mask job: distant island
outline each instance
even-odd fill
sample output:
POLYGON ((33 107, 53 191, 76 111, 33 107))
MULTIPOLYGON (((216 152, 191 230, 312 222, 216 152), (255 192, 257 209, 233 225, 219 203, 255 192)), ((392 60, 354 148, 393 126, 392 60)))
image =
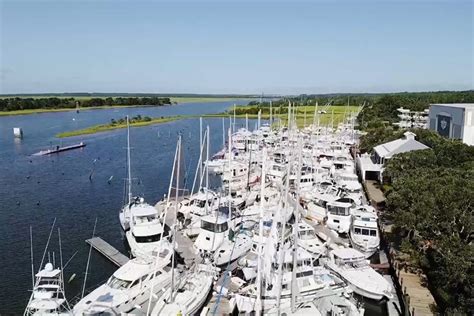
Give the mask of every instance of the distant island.
MULTIPOLYGON (((110 124, 102 124, 88 127, 83 129, 71 131, 63 132, 56 135, 56 137, 61 138, 83 135, 92 134, 118 129, 125 128, 127 127, 126 118, 121 118, 117 120, 113 119, 112 118, 110 124)), ((137 115, 129 119, 130 126, 134 127, 141 126, 145 126, 154 124, 165 123, 174 121, 185 118, 185 116, 171 116, 167 117, 153 118, 146 116, 137 115)))

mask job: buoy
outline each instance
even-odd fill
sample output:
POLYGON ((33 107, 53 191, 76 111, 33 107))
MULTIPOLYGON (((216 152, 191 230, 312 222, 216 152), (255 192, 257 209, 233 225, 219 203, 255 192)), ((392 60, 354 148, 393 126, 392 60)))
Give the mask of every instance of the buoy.
POLYGON ((37 201, 36 205, 40 205, 40 201, 37 201))

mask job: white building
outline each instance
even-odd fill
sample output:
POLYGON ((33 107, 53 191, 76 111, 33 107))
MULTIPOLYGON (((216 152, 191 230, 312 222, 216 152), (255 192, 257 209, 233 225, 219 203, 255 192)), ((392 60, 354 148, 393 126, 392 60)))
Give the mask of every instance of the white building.
POLYGON ((400 122, 393 123, 401 128, 420 128, 427 129, 429 124, 428 125, 429 119, 429 110, 427 109, 423 111, 412 111, 408 109, 402 107, 397 109, 398 113, 398 117, 400 118, 400 122))
POLYGON ((451 104, 431 104, 429 111, 429 129, 436 131, 442 136, 452 139, 458 139, 469 145, 474 145, 474 103, 455 103, 451 104))
POLYGON ((379 145, 374 147, 374 152, 372 155, 366 154, 360 155, 357 159, 357 165, 363 180, 377 180, 382 182, 383 177, 384 163, 395 155, 400 153, 411 152, 409 151, 428 149, 429 147, 415 140, 415 134, 411 132, 405 132, 404 137, 396 140, 379 145))

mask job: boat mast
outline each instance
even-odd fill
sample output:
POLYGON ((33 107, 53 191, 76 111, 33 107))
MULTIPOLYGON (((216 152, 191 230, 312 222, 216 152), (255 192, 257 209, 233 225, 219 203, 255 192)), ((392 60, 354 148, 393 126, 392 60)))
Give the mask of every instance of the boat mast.
POLYGON ((222 121, 222 135, 223 147, 225 150, 225 143, 226 139, 225 134, 225 119, 223 116, 222 121))
POLYGON ((296 192, 296 200, 294 213, 295 217, 295 225, 293 225, 293 235, 294 235, 292 252, 293 258, 292 276, 291 289, 292 287, 291 296, 291 309, 293 313, 296 311, 296 296, 298 289, 296 280, 297 274, 296 268, 297 266, 297 257, 298 225, 300 221, 299 206, 299 199, 301 180, 302 155, 301 138, 299 138, 298 143, 298 151, 299 155, 298 162, 297 175, 296 182, 297 180, 296 192))
POLYGON ((60 231, 60 229, 58 226, 58 237, 59 253, 60 259, 61 279, 61 291, 64 296, 65 302, 67 306, 68 310, 70 310, 69 302, 67 300, 65 296, 65 292, 64 273, 63 257, 62 250, 62 243, 60 231))
POLYGON ((175 252, 174 250, 176 246, 176 232, 178 207, 179 187, 180 168, 181 150, 181 134, 178 138, 177 151, 177 159, 176 164, 177 164, 175 196, 175 207, 173 229, 173 244, 172 248, 173 250, 172 259, 171 276, 172 274, 171 281, 171 293, 170 302, 174 302, 174 292, 175 282, 174 278, 175 274, 174 272, 175 268, 175 252))
MULTIPOLYGON (((284 252, 285 254, 284 247, 284 242, 286 231, 286 221, 285 223, 286 217, 283 213, 282 220, 282 226, 280 240, 278 270, 278 290, 277 299, 278 315, 280 315, 281 311, 280 309, 281 295, 283 275, 283 270, 284 252)), ((291 171, 292 155, 289 155, 289 160, 287 164, 287 170, 285 188, 284 194, 285 206, 283 209, 286 214, 288 206, 289 184, 289 180, 291 171)), ((290 139, 290 130, 288 133, 288 140, 290 139)), ((292 143, 288 141, 289 145, 292 143)), ((292 151, 290 147, 290 149, 290 154, 292 151)))
POLYGON ((132 201, 132 184, 131 167, 131 163, 130 144, 130 132, 129 117, 127 114, 126 118, 127 126, 127 162, 128 176, 127 174, 128 180, 127 178, 128 184, 128 204, 130 205, 132 201))
POLYGON ((256 315, 259 316, 262 310, 262 302, 261 298, 262 294, 262 277, 263 269, 262 265, 263 249, 263 229, 264 207, 264 197, 265 179, 266 175, 265 173, 266 147, 263 147, 262 154, 263 159, 262 160, 261 188, 260 195, 260 209, 259 232, 259 243, 258 248, 259 246, 258 252, 259 254, 257 264, 258 262, 257 269, 257 278, 256 283, 257 289, 256 315))
POLYGON ((236 104, 234 104, 233 111, 233 122, 232 127, 234 133, 235 131, 236 115, 236 104))
POLYGON ((198 165, 199 179, 200 187, 199 185, 199 190, 201 189, 202 179, 202 168, 203 170, 202 164, 202 160, 203 144, 203 124, 202 117, 200 117, 199 120, 200 145, 201 147, 200 156, 200 160, 198 165))
POLYGON ((231 146, 230 148, 231 140, 231 130, 229 127, 228 132, 228 139, 229 145, 228 152, 229 156, 228 160, 229 172, 228 194, 228 196, 229 222, 232 218, 231 197, 231 174, 232 176, 231 169, 231 146))
MULTIPOLYGON (((89 266, 91 254, 92 248, 92 243, 90 243, 88 258, 87 262, 86 267, 85 275, 83 285, 81 299, 84 297, 86 285, 87 278, 89 266)), ((92 237, 92 239, 95 235, 97 221, 97 217, 96 216, 95 220, 92 237)))
POLYGON ((269 113, 270 129, 271 129, 273 121, 272 116, 272 102, 270 99, 270 109, 269 113))
MULTIPOLYGON (((172 171, 168 191, 168 193, 166 197, 166 201, 163 219, 163 226, 161 235, 160 240, 163 238, 163 235, 165 223, 165 218, 166 218, 170 203, 172 186, 175 173, 176 165, 178 154, 178 146, 176 146, 172 171)), ((150 315, 151 304, 154 297, 156 297, 153 293, 156 280, 156 279, 157 278, 153 279, 152 284, 150 288, 150 293, 149 297, 147 310, 146 315, 150 315)), ((155 261, 154 270, 155 271, 156 271, 159 259, 159 255, 157 254, 155 261)), ((177 211, 178 206, 176 203, 175 209, 176 207, 175 211, 177 211)), ((197 172, 196 175, 197 177, 197 172)), ((193 186, 194 188, 194 183, 193 186)))
POLYGON ((39 268, 38 272, 40 272, 42 268, 43 264, 46 254, 50 241, 53 230, 55 225, 56 219, 55 217, 51 228, 50 231, 48 238, 43 254, 41 262, 39 268))

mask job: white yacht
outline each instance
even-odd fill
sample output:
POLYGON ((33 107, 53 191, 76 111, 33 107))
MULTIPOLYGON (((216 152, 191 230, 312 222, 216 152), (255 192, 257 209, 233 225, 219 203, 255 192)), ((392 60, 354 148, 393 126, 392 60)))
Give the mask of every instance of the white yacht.
POLYGON ((329 202, 327 204, 327 223, 326 223, 329 228, 334 230, 338 232, 339 234, 348 233, 351 225, 351 208, 353 204, 339 199, 335 201, 329 202))
POLYGON ((201 254, 211 253, 215 264, 217 265, 221 265, 237 259, 249 251, 252 246, 252 238, 245 232, 239 232, 239 228, 235 231, 236 228, 228 218, 224 216, 216 216, 219 214, 213 214, 201 217, 201 227, 200 232, 194 244, 196 251, 201 254))
POLYGON ((64 285, 62 271, 58 268, 54 268, 52 263, 48 262, 35 276, 35 282, 33 290, 24 313, 24 315, 55 315, 59 316, 66 315, 72 315, 64 293, 64 285))
MULTIPOLYGON (((262 310, 264 314, 271 314, 277 311, 278 309, 287 310, 291 308, 292 294, 296 296, 296 301, 300 304, 312 301, 328 290, 335 290, 339 293, 343 293, 348 290, 345 282, 327 270, 321 267, 314 267, 314 259, 312 255, 299 247, 297 250, 296 267, 293 266, 293 260, 291 251, 286 250, 284 256, 282 268, 281 289, 278 285, 279 281, 278 271, 274 270, 269 266, 264 267, 266 271, 259 272, 265 275, 266 281, 266 286, 261 291, 261 298, 262 310), (293 280, 293 268, 296 269, 296 280, 293 280), (292 286, 298 289, 297 293, 292 293, 292 286), (293 285, 292 281, 297 282, 293 285)), ((256 284, 252 283, 239 289, 235 297, 236 302, 239 312, 244 312, 248 313, 255 311, 257 300, 257 291, 256 284)))
POLYGON ((177 285, 174 293, 172 293, 172 289, 170 287, 166 292, 156 303, 150 315, 197 315, 198 311, 204 304, 213 284, 213 282, 216 276, 216 269, 211 265, 198 264, 193 270, 189 271, 186 275, 182 276, 177 285), (171 293, 173 296, 171 299, 171 293))
POLYGON ((142 204, 135 205, 131 212, 130 228, 126 233, 126 238, 130 247, 132 255, 135 257, 142 255, 151 255, 154 250, 158 247, 160 238, 162 238, 164 233, 164 228, 157 210, 156 208, 143 202, 142 204))
POLYGON ((159 297, 163 294, 171 282, 172 274, 169 265, 173 250, 169 242, 162 240, 160 250, 156 258, 137 258, 131 260, 114 272, 107 282, 96 289, 81 299, 74 307, 73 311, 74 315, 120 314, 129 312, 144 304, 149 298, 151 289, 153 286, 154 295, 159 297))
POLYGON ((363 206, 352 211, 352 223, 350 231, 350 239, 352 246, 364 254, 366 258, 370 257, 379 249, 380 241, 377 219, 378 218, 374 208, 370 206, 363 206))
POLYGON ((375 300, 380 300, 384 298, 392 299, 392 286, 385 278, 374 270, 361 252, 351 248, 342 248, 330 251, 329 256, 325 263, 327 267, 342 277, 347 282, 350 284, 355 293, 367 298, 375 300))
POLYGON ((324 254, 327 250, 325 246, 317 236, 312 226, 304 222, 300 222, 298 225, 298 234, 297 245, 310 253, 317 258, 324 254))

